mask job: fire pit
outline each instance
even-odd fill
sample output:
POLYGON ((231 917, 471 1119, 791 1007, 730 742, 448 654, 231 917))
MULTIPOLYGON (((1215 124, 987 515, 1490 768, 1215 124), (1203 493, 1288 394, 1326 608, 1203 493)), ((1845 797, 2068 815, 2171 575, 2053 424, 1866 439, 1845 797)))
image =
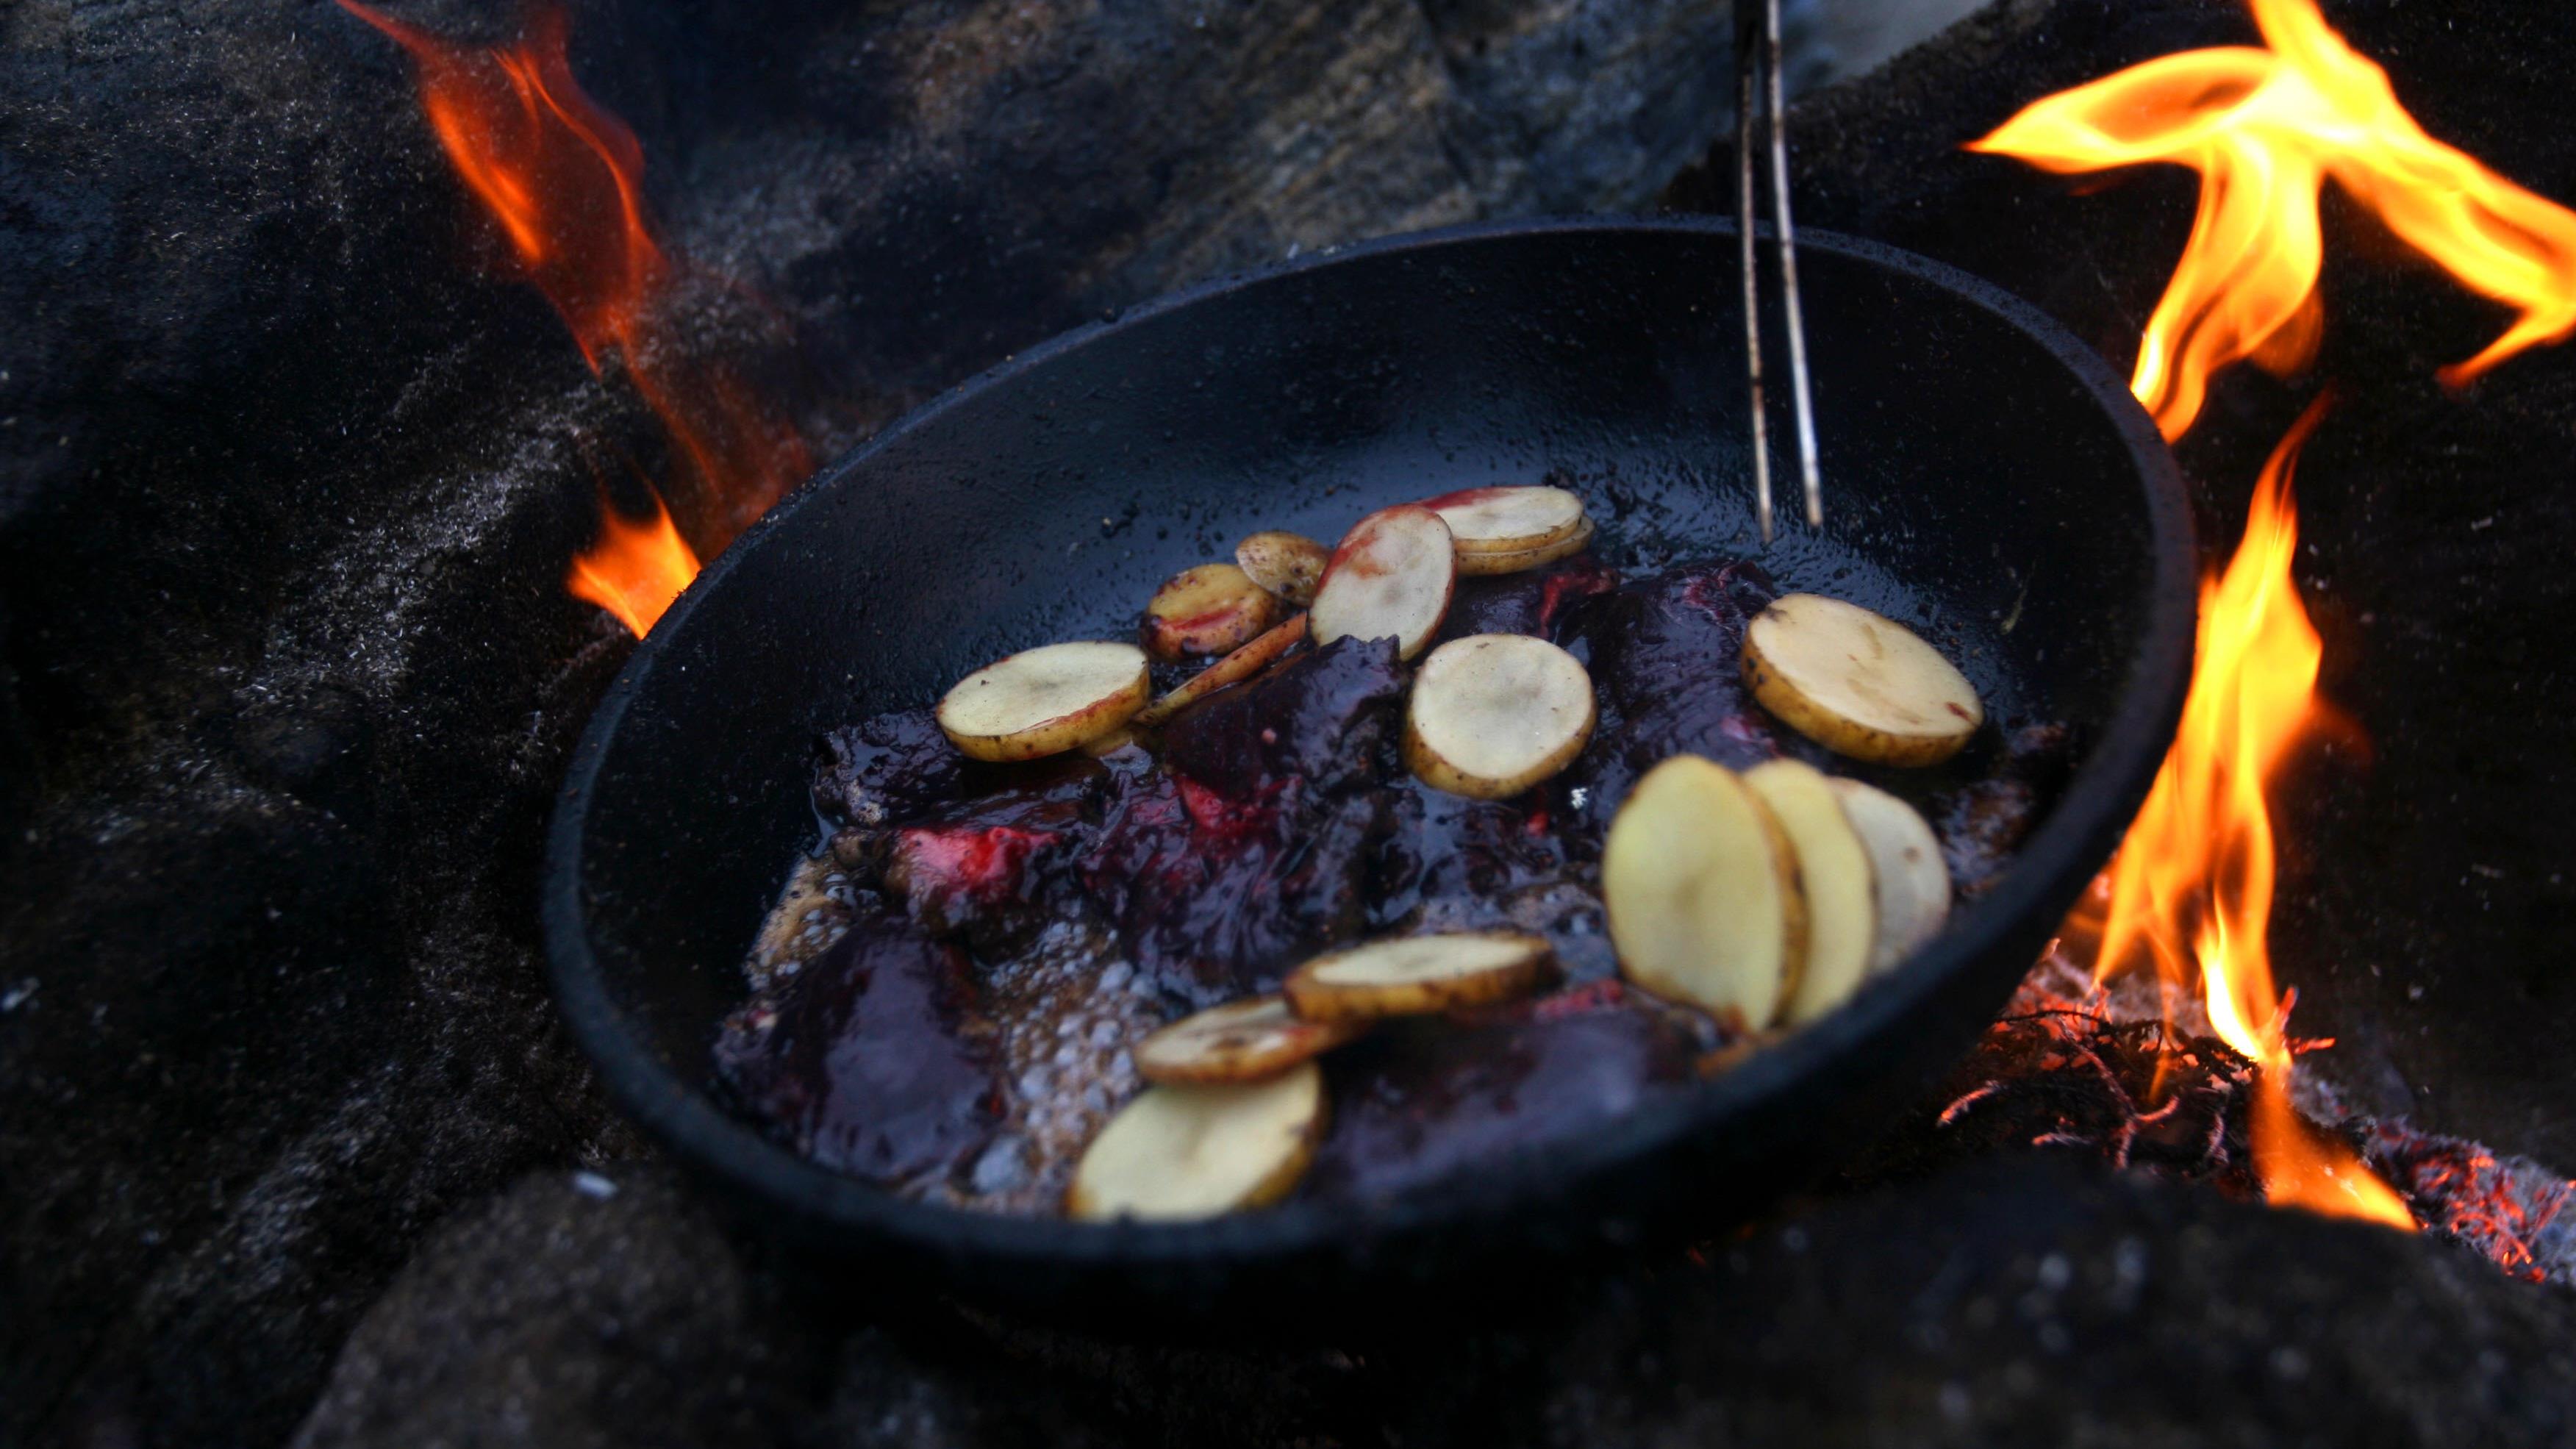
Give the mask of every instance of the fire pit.
POLYGON ((1957 635, 2007 731, 2048 719, 2091 741, 2063 795, 1961 925, 1876 990, 1693 1097, 1384 1215, 1307 1205, 1181 1230, 1049 1228, 885 1201, 758 1138, 707 1101, 706 1035, 788 854, 810 831, 804 769, 814 737, 872 702, 919 698, 983 658, 1059 635, 1101 636, 1155 580, 1252 528, 1418 497, 1430 456, 1448 477, 1487 483, 1539 466, 1618 501, 1604 526, 1685 561, 1751 533, 1741 476, 1706 471, 1737 448, 1725 362, 1741 333, 1706 290, 1732 239, 1717 228, 1564 226, 1402 241, 1187 297, 1033 352, 888 435, 743 543, 650 637, 589 735, 552 843, 549 938, 569 1018, 623 1102, 680 1151, 828 1247, 890 1239, 930 1262, 962 1261, 984 1288, 1083 1302, 1208 1287, 1230 1270, 1260 1269, 1266 1295, 1391 1268, 1413 1278, 1509 1244, 1634 1240, 1647 1223, 1708 1222, 1809 1178, 1950 1050, 1945 1027, 1984 1021, 2086 879, 2154 759, 2182 677, 2188 543, 2160 450, 2116 382, 2001 298, 1866 245, 1812 244, 1815 344, 1850 418, 1830 435, 1845 463, 1839 532, 1768 556, 1781 590, 1832 587, 1931 626, 1946 611, 1986 625, 2014 607, 2015 571, 1955 565, 1991 545, 2068 563, 2059 586, 2025 589, 2016 631, 1957 635), (2020 525, 1999 533, 1969 477, 2011 492, 2020 525), (1127 516, 1183 523, 1152 545, 1118 536, 1127 516), (2006 377, 2011 412, 1977 405, 2006 377), (1872 341, 1892 319, 1910 340, 1898 348, 1872 341), (893 555, 871 543, 920 529, 893 555))
POLYGON ((369 10, 259 3, 205 15, 39 4, 0 30, 0 295, 0 803, 0 1182, 11 1234, 0 1318, 0 1438, 33 1442, 417 1442, 445 1438, 1104 1440, 1597 1442, 1624 1439, 2564 1442, 2576 1403, 2565 1277, 2576 1135, 2565 1113, 2565 768, 2568 499, 2548 485, 2576 440, 2576 391, 2550 334, 2551 224, 2523 219, 2486 238, 2539 260, 2503 281, 2390 205, 2387 160, 2416 144, 2334 47, 2377 64, 2404 124, 2546 205, 2576 197, 2563 120, 2570 37, 2538 9, 2336 1, 2323 9, 2204 0, 2000 4, 1791 115, 1799 221, 1929 255, 2025 299, 2125 368, 2187 257, 2193 297, 2243 297, 2193 231, 2195 178, 2158 158, 2008 127, 2025 108, 2165 58, 2233 46, 2229 75, 2171 98, 2219 111, 2291 72, 2266 138, 2357 106, 2373 147, 2290 167, 2330 181, 2262 196, 2253 232, 2319 218, 2320 287, 2237 314, 2197 397, 2142 387, 2176 430, 2214 581, 2293 608, 2228 615, 2313 653, 2203 692, 2212 717, 2268 717, 2250 773, 2219 748, 2162 794, 2169 824, 2261 783, 2203 859, 2160 848, 2078 916, 1971 1053, 1850 1169, 1771 1213, 1530 1289, 1538 1311, 1419 1333, 1361 1312, 1261 1349, 1127 1342, 945 1303, 882 1280, 827 1288, 725 1227, 610 1106, 547 1003, 532 886, 573 739, 663 605, 777 489, 1014 351, 1223 272, 1376 236, 1537 211, 1734 210, 1721 12, 1666 3, 884 8, 573 6, 557 30, 502 5, 385 2, 369 10), (2394 1200, 2415 1233, 2257 1201, 2355 1208, 2394 1200), (2095 981, 2113 916, 2138 970, 2095 981), (2281 445, 2328 383, 2336 399, 2292 454, 2281 445), (2530 318, 2513 355, 2441 382, 2530 318))

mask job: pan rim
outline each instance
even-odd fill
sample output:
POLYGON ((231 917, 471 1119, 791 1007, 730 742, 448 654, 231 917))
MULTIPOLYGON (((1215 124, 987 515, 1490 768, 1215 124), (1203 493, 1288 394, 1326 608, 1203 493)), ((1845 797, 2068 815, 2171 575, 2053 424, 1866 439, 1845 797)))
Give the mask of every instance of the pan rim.
POLYGON ((586 823, 606 748, 669 641, 735 568, 839 478, 967 400, 1123 329, 1276 279, 1372 258, 1524 236, 1684 233, 1735 238, 1733 218, 1588 216, 1471 223, 1380 238, 1214 278, 1071 329, 1012 356, 925 402, 801 484, 710 564, 634 651, 601 699, 570 756, 547 835, 539 902, 550 984, 561 1017, 620 1109, 687 1166, 745 1188, 766 1205, 856 1246, 870 1240, 934 1258, 1051 1269, 1243 1266, 1331 1249, 1354 1253, 1422 1231, 1522 1210, 1631 1159, 1665 1151, 1790 1091, 1818 1065, 1919 1007, 1950 976, 1996 948, 2076 871, 2089 878, 2135 813, 2169 744, 2188 685, 2196 642, 2199 562, 2193 516, 2179 468, 2156 426, 2107 362, 2035 306, 1972 274, 1880 242, 1803 230, 1798 245, 1885 268, 1953 293, 2006 321, 2055 359, 2109 416, 2142 484, 2149 540, 2146 625, 2114 694, 2120 707, 2054 807, 2016 853, 2016 864, 2056 862, 2056 869, 2012 869, 1953 929, 1850 1004, 1732 1070, 1579 1140, 1509 1153, 1489 1170, 1370 1205, 1303 1203, 1187 1224, 1093 1223, 977 1212, 913 1202, 804 1160, 723 1111, 701 1087, 669 1067, 617 1004, 588 934, 580 875, 586 823))

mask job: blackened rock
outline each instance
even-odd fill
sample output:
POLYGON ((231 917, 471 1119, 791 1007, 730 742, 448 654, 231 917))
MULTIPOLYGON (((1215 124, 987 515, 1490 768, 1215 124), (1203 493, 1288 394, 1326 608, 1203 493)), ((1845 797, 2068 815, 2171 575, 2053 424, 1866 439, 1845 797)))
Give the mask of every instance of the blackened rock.
POLYGON ((352 690, 322 684, 293 694, 245 691, 239 698, 240 712, 230 720, 230 742, 246 776, 261 785, 286 792, 349 821, 365 818, 374 774, 372 748, 375 731, 366 702, 352 690))
POLYGON ((602 1173, 542 1172, 442 1224, 359 1323, 294 1443, 298 1449, 348 1449, 439 1444, 621 1446, 777 1443, 805 1413, 797 1378, 807 1352, 785 1342, 756 1284, 706 1217, 653 1171, 629 1163, 602 1173))
POLYGON ((965 960, 954 948, 931 940, 903 918, 882 915, 857 921, 841 940, 775 991, 757 996, 726 1021, 715 1052, 720 1077, 742 1106, 820 1164, 884 1183, 907 1183, 938 1177, 978 1152, 992 1133, 998 1089, 991 1050, 970 1022, 972 987, 965 960))
POLYGON ((2576 1432, 2576 1296, 2507 1279, 2474 1255, 2422 1236, 2237 1202, 2061 1153, 1996 1156, 1932 1180, 1845 1200, 1743 1240, 1709 1245, 1704 1268, 1679 1266, 1632 1280, 1565 1314, 1572 1332, 1529 1346, 1537 1400, 1497 1409, 1503 1444, 2094 1445, 2560 1445, 2576 1432))

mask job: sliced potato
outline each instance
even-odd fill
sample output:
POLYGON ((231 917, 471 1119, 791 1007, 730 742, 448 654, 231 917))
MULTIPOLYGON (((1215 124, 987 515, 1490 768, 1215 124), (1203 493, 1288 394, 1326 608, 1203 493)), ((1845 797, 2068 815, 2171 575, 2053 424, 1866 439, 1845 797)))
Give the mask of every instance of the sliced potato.
POLYGON ((1331 554, 1323 544, 1299 534, 1277 529, 1250 534, 1236 546, 1236 563, 1254 583, 1300 609, 1311 604, 1331 554))
POLYGON ((1336 549, 1319 584, 1311 610, 1310 630, 1319 648, 1345 636, 1366 639, 1394 637, 1405 660, 1417 656, 1437 631, 1455 589, 1456 561, 1447 527, 1433 511, 1414 505, 1401 505, 1374 512, 1355 524, 1336 549))
POLYGON ((1502 799, 1526 791, 1566 767, 1588 742, 1595 723, 1594 693, 1586 670, 1569 652, 1541 638, 1510 634, 1484 634, 1455 639, 1431 651, 1419 666, 1409 699, 1404 753, 1412 773, 1434 788, 1471 798, 1502 799))
POLYGON ((1124 643, 1081 641, 1046 646, 1011 655, 966 677, 949 691, 935 711, 939 726, 964 754, 986 761, 1026 760, 1073 749, 1118 729, 1143 707, 1150 689, 1147 658, 1141 649, 1124 643))
POLYGON ((1280 600, 1232 563, 1207 563, 1182 571, 1159 587, 1147 606, 1142 635, 1148 652, 1166 661, 1229 652, 1270 628, 1278 616, 1280 600))
POLYGON ((1575 532, 1554 542, 1525 550, 1506 552, 1460 553, 1457 558, 1461 576, 1489 576, 1513 573, 1536 568, 1581 551, 1589 545, 1594 535, 1594 527, 1587 518, 1575 532))
POLYGON ((1876 916, 1871 858, 1847 817, 1830 777, 1803 762, 1784 758, 1765 762, 1744 773, 1741 780, 1768 808, 1791 840, 1808 911, 1809 937, 1804 970, 1785 1008, 1784 1019, 1791 1026, 1810 1022, 1840 1005, 1858 988, 1865 976, 1874 941, 1876 916))
POLYGON ((1305 1170, 1324 1131, 1325 1100, 1320 1069, 1310 1061, 1255 1083, 1151 1086, 1129 1103, 1096 1135, 1079 1161, 1065 1199, 1068 1215, 1083 1219, 1187 1220, 1264 1205, 1285 1196, 1305 1170))
POLYGON ((1423 501, 1449 525, 1459 554, 1513 554, 1530 552, 1559 542, 1575 533, 1588 521, 1580 497, 1559 487, 1543 486, 1493 486, 1463 490, 1423 501))
POLYGON ((1793 846, 1766 806, 1727 769, 1698 756, 1678 755, 1661 762, 1638 782, 1608 831, 1600 873, 1610 934, 1625 976, 1648 992, 1703 1008, 1737 1030, 1758 1030, 1772 1024, 1802 976, 1809 928, 1793 846))
POLYGON ((1870 857, 1873 869, 1875 928, 1868 970, 1872 975, 1890 969, 1940 932, 1952 902, 1952 882, 1935 832, 1916 810, 1898 797, 1859 781, 1835 778, 1833 784, 1845 814, 1870 857))
POLYGON ((1816 595, 1794 594, 1778 598, 1749 624, 1742 653, 1742 672, 1756 699, 1790 726, 1823 746, 1853 758, 1898 766, 1927 766, 1948 759, 1967 742, 1983 721, 1982 706, 1966 677, 1926 642, 1907 628, 1857 605, 1816 595))
POLYGON ((1156 1031, 1135 1048, 1134 1061, 1141 1076, 1158 1083, 1220 1083, 1255 1081, 1274 1076, 1358 1036, 1359 1025, 1302 1020, 1282 996, 1265 996, 1231 1003, 1197 1013, 1156 1031))
POLYGON ((1512 931, 1479 931, 1383 939, 1311 959, 1290 975, 1283 990, 1297 1015, 1317 1022, 1360 1022, 1395 1016, 1426 1014, 1506 1000, 1534 989, 1543 979, 1553 952, 1545 938, 1512 931))
POLYGON ((1197 700, 1260 672, 1305 638, 1309 628, 1308 615, 1300 612, 1212 664, 1138 713, 1131 722, 1138 728, 1154 728, 1197 700))

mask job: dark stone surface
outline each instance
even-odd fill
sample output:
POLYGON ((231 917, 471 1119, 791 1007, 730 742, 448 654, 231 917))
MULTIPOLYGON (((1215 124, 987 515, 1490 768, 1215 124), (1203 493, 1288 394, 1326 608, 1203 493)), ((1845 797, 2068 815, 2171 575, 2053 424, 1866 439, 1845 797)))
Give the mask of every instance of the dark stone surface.
MULTIPOLYGON (((907 1301, 792 1304, 639 1167, 606 1203, 571 1191, 566 1172, 638 1154, 551 1021, 528 892, 561 753, 626 648, 559 580, 593 523, 591 466, 617 447, 662 470, 663 442, 626 390, 591 378, 543 301, 508 280, 423 128, 395 48, 329 4, 26 0, 0 14, 0 765, 0 1443, 270 1444, 285 1441, 332 1377, 312 1442, 1373 1442, 1811 1431, 1821 1443, 1938 1437, 1954 1376, 1984 1437, 2139 1443, 2290 1435, 2268 1392, 2360 1437, 2413 1432, 2428 1416, 2565 1434, 2565 1303, 2439 1248, 2099 1179, 1990 1179, 1847 1206, 1747 1243, 1745 1277, 1646 1270, 1526 1322, 1450 1339, 1261 1351, 1109 1345, 907 1301), (2215 1391, 2107 1338, 2060 1366, 2018 1308, 2041 1267, 1989 1217, 2067 1242, 2072 1303, 2137 1236, 2178 1285, 2128 1337, 2176 1353, 2196 1327, 2234 1356, 2215 1391), (1887 1282, 1947 1284, 1893 1233, 1970 1235, 1949 1348, 1898 1334, 1887 1282), (2289 1376, 2247 1322, 2324 1332, 2289 1376), (1895 1355, 1878 1398, 1853 1393, 1851 1341, 1895 1355), (2376 1417, 2331 1419, 2322 1385, 2361 1394, 2376 1417)), ((758 295, 704 286, 674 301, 673 345, 727 356, 793 406, 818 457, 1018 346, 1221 267, 1389 230, 1546 205, 1634 206, 1713 130, 1686 78, 1717 70, 1715 7, 1469 0, 824 7, 599 0, 576 9, 575 68, 641 132, 668 240, 758 295)), ((2340 219, 2326 363, 2357 400, 2317 444, 2307 492, 2335 690, 2381 741, 2372 771, 2320 776, 2315 876, 2284 924, 2305 1029, 2333 1029, 2418 1114, 2565 1162, 2576 1157, 2554 1049, 2576 1007, 2556 945, 2571 917, 2561 732, 2576 677, 2552 668, 2568 620, 2567 357, 2526 358, 2457 402, 2425 380, 2492 320, 2340 219)), ((1950 148, 2030 96, 2167 48, 2245 32, 2218 0, 2011 0, 1878 84, 1820 98, 1800 127, 1808 220, 1896 239, 1998 277, 2123 357, 2188 221, 2189 186, 2153 176, 2095 197, 1950 148)), ((2572 39, 2548 7, 2375 3, 2335 7, 2434 127, 2548 193, 2576 195, 2560 117, 2572 39)), ((2232 380, 2186 458, 2227 515, 2298 400, 2274 383, 2232 380)), ((453 0, 401 10, 445 30, 497 38, 514 4, 453 0)))
MULTIPOLYGON (((343 1337, 429 1225, 527 1171, 634 1149, 556 1029, 541 985, 531 895, 539 832, 566 745, 626 649, 615 627, 562 593, 564 563, 594 527, 594 471, 624 452, 669 483, 670 448, 627 387, 597 380, 448 173, 397 47, 335 6, 313 1, 29 0, 0 12, 0 554, 0 1281, 0 1443, 127 1428, 144 1443, 278 1443, 302 1415, 343 1337)), ((663 235, 706 273, 668 305, 670 347, 727 361, 794 412, 815 455, 827 458, 916 400, 1075 322, 1241 262, 1550 200, 1635 207, 1724 121, 1669 103, 1662 76, 1719 67, 1723 13, 1662 4, 1546 97, 1519 93, 1541 70, 1467 72, 1483 33, 1540 54, 1611 12, 1586 3, 1028 4, 873 6, 584 0, 572 15, 574 70, 640 133, 663 235), (1544 129, 1548 154, 1516 159, 1513 136, 1544 129)), ((424 0, 391 8, 447 34, 509 38, 517 0, 424 0)))
MULTIPOLYGON (((2473 354, 2505 326, 2505 314, 2450 282, 2337 195, 2326 206, 2325 347, 2310 375, 2286 384, 2245 368, 2221 376, 2200 426, 2176 450, 2203 499, 2204 536, 2231 547, 2256 473, 2309 395, 2332 383, 2343 401, 2307 452, 2299 477, 2303 591, 2327 643, 2323 690, 2371 742, 2328 741, 2293 793, 2287 880, 2273 939, 2281 979, 2301 992, 2295 1030, 2339 1039, 2324 1063, 2365 1108, 2561 1165, 2576 1163, 2576 1108, 2565 1044, 2576 1037, 2576 968, 2564 946, 2576 912, 2576 772, 2567 768, 2566 721, 2576 710, 2576 674, 2556 665, 2576 645, 2575 492, 2556 484, 2576 443, 2576 356, 2559 347, 2529 353, 2458 394, 2435 383, 2435 369, 2473 354)), ((1958 149, 2037 97, 2176 49, 2251 41, 2252 23, 2236 0, 2004 0, 1866 80, 1809 97, 1795 120, 1800 222, 1879 238, 1963 267, 2032 300, 2125 367, 2191 226, 2195 180, 2177 167, 2073 182, 1958 149)), ((2433 134, 2546 197, 2576 201, 2576 151, 2565 138, 2576 36, 2559 8, 2532 0, 2462 7, 2345 0, 2324 8, 2357 48, 2387 66, 2400 98, 2433 134)), ((1704 167, 1677 180, 1668 202, 1731 211, 1729 173, 1704 167)))
POLYGON ((2337 1445, 2559 1444, 2576 1428, 2576 1295, 2509 1281, 2481 1260, 2430 1240, 2234 1203, 2208 1191, 2122 1176, 2070 1155, 1990 1156, 1926 1182, 1847 1198, 1675 1263, 1641 1265, 1600 1282, 1544 1285, 1508 1316, 1476 1322, 1354 1323, 1331 1344, 1266 1348, 1114 1342, 1000 1322, 932 1299, 857 1291, 784 1298, 653 1171, 620 1164, 613 1197, 587 1197, 560 1172, 543 1173, 435 1233, 357 1330, 297 1445, 770 1443, 904 1446, 1312 1444, 2337 1445))
POLYGON ((546 1172, 441 1225, 358 1325, 297 1444, 309 1449, 378 1444, 697 1445, 780 1442, 803 1409, 801 1389, 813 1370, 769 1295, 687 1197, 656 1176, 632 1170, 611 1175, 546 1172))

